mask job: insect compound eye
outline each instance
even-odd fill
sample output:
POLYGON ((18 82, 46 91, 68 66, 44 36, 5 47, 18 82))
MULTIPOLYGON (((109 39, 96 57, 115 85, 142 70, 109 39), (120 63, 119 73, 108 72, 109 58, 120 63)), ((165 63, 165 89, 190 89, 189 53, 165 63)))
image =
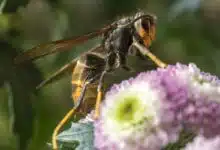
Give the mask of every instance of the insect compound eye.
POLYGON ((141 21, 141 25, 145 31, 149 31, 150 25, 151 25, 149 20, 147 19, 142 19, 141 21))
POLYGON ((143 18, 141 21, 141 25, 145 31, 149 32, 150 28, 155 25, 155 21, 154 18, 150 17, 151 18, 143 18))

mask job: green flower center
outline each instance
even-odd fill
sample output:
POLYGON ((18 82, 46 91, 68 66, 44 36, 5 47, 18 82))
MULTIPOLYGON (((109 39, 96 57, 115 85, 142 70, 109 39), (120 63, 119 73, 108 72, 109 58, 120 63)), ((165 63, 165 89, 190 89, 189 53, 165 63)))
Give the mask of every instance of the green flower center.
POLYGON ((116 104, 115 108, 114 108, 110 111, 111 113, 111 115, 110 115, 113 120, 123 128, 128 128, 126 127, 132 126, 141 122, 144 118, 145 107, 142 103, 140 99, 136 96, 121 96, 116 103, 118 102, 118 104, 116 104))
POLYGON ((119 104, 117 109, 116 107, 115 118, 116 119, 118 119, 116 120, 122 122, 132 120, 134 119, 135 110, 136 111, 139 104, 138 103, 138 102, 135 97, 128 97, 124 98, 124 100, 120 105, 119 104))

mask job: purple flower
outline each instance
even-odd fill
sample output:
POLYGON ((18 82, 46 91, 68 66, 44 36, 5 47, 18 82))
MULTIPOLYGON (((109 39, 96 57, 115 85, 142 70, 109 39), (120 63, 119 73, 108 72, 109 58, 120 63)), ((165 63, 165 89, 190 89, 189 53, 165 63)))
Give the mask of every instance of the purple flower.
POLYGON ((187 87, 177 80, 172 75, 174 71, 170 70, 167 71, 158 69, 158 70, 139 74, 136 78, 132 78, 118 85, 114 85, 106 95, 103 103, 101 107, 101 115, 99 120, 95 121, 95 147, 100 150, 105 149, 131 149, 138 150, 147 149, 158 150, 170 142, 175 142, 178 138, 179 133, 181 129, 180 125, 176 123, 177 118, 175 114, 179 111, 179 108, 183 107, 185 103, 187 103, 187 87))
POLYGON ((178 80, 184 82, 182 83, 186 85, 188 93, 188 100, 187 105, 183 107, 183 108, 177 116, 179 121, 183 123, 186 127, 198 133, 202 134, 207 137, 210 136, 212 137, 220 134, 220 120, 219 122, 220 116, 220 83, 217 77, 200 71, 194 64, 190 64, 187 66, 179 64, 175 66, 169 68, 175 68, 176 75, 177 75, 179 79, 178 80))
POLYGON ((95 132, 95 145, 97 149, 113 149, 117 147, 117 149, 143 149, 150 148, 152 145, 152 150, 160 149, 162 145, 166 145, 168 141, 168 136, 166 132, 160 129, 160 108, 161 106, 160 99, 163 99, 165 95, 164 95, 163 91, 159 89, 161 87, 153 87, 148 82, 144 82, 133 79, 127 81, 123 81, 120 85, 114 85, 110 91, 106 95, 105 100, 102 106, 100 119, 95 124, 96 131, 95 132), (160 141, 159 143, 155 141, 160 141), (154 144, 152 143, 154 140, 154 144))
POLYGON ((158 68, 157 70, 140 73, 137 77, 124 81, 117 85, 115 85, 106 93, 105 98, 101 106, 101 113, 99 119, 94 121, 95 133, 95 147, 99 150, 141 150, 145 149, 152 150, 158 150, 171 142, 177 142, 180 131, 185 128, 195 133, 204 135, 206 137, 213 137, 220 134, 220 104, 220 83, 217 77, 200 71, 194 64, 185 65, 177 64, 175 65, 170 65, 165 68, 158 68))

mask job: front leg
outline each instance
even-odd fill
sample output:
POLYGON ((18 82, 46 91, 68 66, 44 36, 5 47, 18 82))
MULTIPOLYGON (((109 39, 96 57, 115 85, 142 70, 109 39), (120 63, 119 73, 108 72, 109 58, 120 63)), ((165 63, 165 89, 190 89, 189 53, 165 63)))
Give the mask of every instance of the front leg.
POLYGON ((127 54, 121 53, 117 53, 117 56, 120 63, 120 67, 129 72, 134 72, 134 70, 130 67, 127 65, 127 54))
POLYGON ((144 56, 137 48, 138 47, 136 47, 132 45, 129 47, 128 54, 132 56, 136 56, 142 60, 146 60, 148 58, 144 56))
POLYGON ((148 57, 158 66, 162 68, 167 67, 167 64, 162 61, 158 58, 145 47, 139 43, 138 42, 134 42, 133 45, 137 47, 142 54, 148 57))

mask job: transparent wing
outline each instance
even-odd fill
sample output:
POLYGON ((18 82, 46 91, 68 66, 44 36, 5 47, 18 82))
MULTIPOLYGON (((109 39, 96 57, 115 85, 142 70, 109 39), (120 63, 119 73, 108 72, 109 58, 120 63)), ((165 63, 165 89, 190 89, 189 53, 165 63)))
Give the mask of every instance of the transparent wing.
POLYGON ((81 57, 89 53, 90 52, 96 51, 101 49, 102 51, 103 49, 101 45, 98 45, 91 49, 86 52, 85 52, 78 57, 73 59, 72 61, 62 67, 46 79, 37 86, 36 89, 38 89, 45 85, 57 80, 63 77, 63 75, 65 75, 67 73, 72 73, 73 71, 73 69, 75 66, 80 57, 81 57))
POLYGON ((69 50, 74 46, 81 43, 85 42, 90 39, 98 36, 114 28, 114 24, 112 24, 94 32, 89 33, 84 35, 65 40, 60 40, 45 44, 42 44, 35 47, 17 56, 14 61, 15 61, 15 64, 18 64, 28 60, 33 60, 43 56, 57 52, 61 52, 64 51, 69 50))

